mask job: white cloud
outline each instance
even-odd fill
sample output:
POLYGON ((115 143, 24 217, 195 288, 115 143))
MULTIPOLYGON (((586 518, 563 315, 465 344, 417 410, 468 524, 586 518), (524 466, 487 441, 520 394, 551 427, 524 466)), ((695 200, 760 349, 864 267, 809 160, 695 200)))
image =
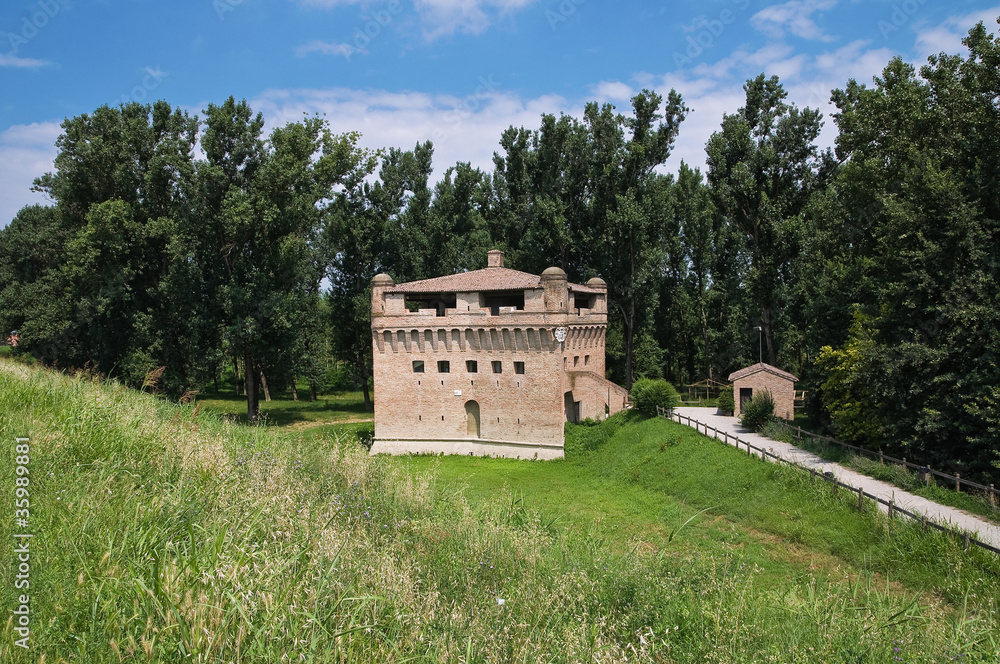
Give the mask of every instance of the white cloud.
MULTIPOLYGON (((414 0, 414 8, 420 19, 424 37, 431 40, 461 32, 472 34, 480 34, 493 24, 511 14, 537 2, 537 0, 414 0)), ((327 9, 343 6, 359 4, 376 12, 397 14, 403 10, 401 0, 390 0, 386 2, 370 2, 366 0, 294 0, 301 6, 306 8, 327 9)))
POLYGON ((268 90, 250 101, 252 108, 263 113, 270 127, 301 119, 302 114, 324 113, 334 132, 361 131, 363 146, 371 148, 394 147, 411 150, 416 143, 431 140, 434 144, 435 178, 459 161, 471 162, 474 167, 492 171, 492 154, 499 149, 498 141, 503 131, 512 125, 538 128, 542 113, 570 112, 580 114, 581 108, 571 108, 565 99, 556 95, 547 95, 528 100, 503 91, 500 84, 488 78, 470 82, 468 95, 461 97, 412 91, 360 90, 342 88, 322 89, 268 90))
POLYGON ((605 102, 616 102, 629 101, 635 94, 632 88, 628 85, 622 82, 616 81, 603 81, 591 86, 591 91, 596 101, 605 102))
MULTIPOLYGON (((1000 14, 1000 5, 963 15, 951 16, 938 25, 928 25, 924 22, 916 22, 913 28, 916 33, 915 51, 921 63, 928 56, 944 52, 950 54, 966 54, 967 50, 961 42, 978 22, 983 22, 987 32, 996 34, 998 28, 997 19, 1000 14)), ((893 27, 910 18, 905 15, 895 16, 889 17, 893 27)))
POLYGON ((24 125, 14 125, 0 133, 0 227, 6 226, 23 206, 34 204, 47 204, 47 199, 41 194, 35 193, 30 190, 34 179, 53 169, 53 161, 57 153, 54 144, 61 131, 60 124, 53 122, 24 125))
POLYGON ((661 74, 637 72, 626 81, 608 80, 592 83, 587 98, 569 99, 554 95, 526 99, 503 89, 502 85, 489 79, 470 81, 466 97, 411 91, 332 89, 268 90, 250 102, 253 108, 263 112, 270 126, 300 119, 303 113, 324 113, 335 131, 361 130, 365 146, 373 148, 392 146, 410 150, 416 142, 431 139, 435 145, 435 177, 457 161, 467 161, 487 171, 492 170, 492 156, 502 132, 511 125, 537 129, 542 113, 581 115, 584 102, 594 100, 615 102, 622 114, 629 111, 628 101, 639 87, 648 87, 665 96, 672 87, 682 94, 686 105, 692 109, 681 126, 675 147, 663 171, 676 173, 681 160, 704 170, 706 141, 719 128, 724 113, 733 113, 745 104, 744 81, 759 74, 778 75, 789 94, 789 102, 821 110, 826 124, 817 143, 823 148, 832 147, 837 131, 831 116, 835 109, 829 102, 831 89, 844 87, 849 77, 867 83, 884 68, 893 54, 888 48, 873 48, 871 42, 860 40, 814 55, 799 53, 785 43, 773 43, 756 50, 739 50, 716 62, 703 62, 692 68, 661 74))
POLYGON ((751 24, 756 28, 771 37, 778 39, 783 38, 786 31, 798 37, 809 40, 829 42, 835 38, 825 34, 822 29, 812 18, 813 13, 829 10, 836 5, 837 0, 791 0, 786 3, 767 7, 751 17, 751 24))
POLYGON ((367 49, 357 49, 352 45, 345 43, 339 43, 327 42, 320 40, 315 40, 296 48, 296 54, 300 57, 304 57, 312 53, 319 53, 325 55, 333 55, 342 56, 348 59, 356 52, 363 54, 368 54, 367 49))
POLYGON ((664 170, 675 173, 682 159, 692 166, 704 169, 706 141, 720 128, 723 113, 734 113, 745 104, 745 94, 742 87, 746 79, 762 72, 767 76, 778 75, 788 95, 787 100, 800 108, 807 107, 820 110, 823 114, 824 126, 816 142, 822 150, 833 146, 838 132, 832 116, 837 110, 830 102, 831 90, 845 86, 850 77, 867 84, 881 72, 894 54, 889 48, 873 48, 870 41, 856 40, 837 49, 812 55, 797 53, 784 43, 771 44, 755 51, 737 51, 716 62, 705 62, 688 71, 675 71, 661 77, 658 89, 662 95, 672 87, 682 94, 685 104, 693 110, 682 124, 674 151, 664 170))
POLYGON ((691 109, 681 126, 673 151, 665 166, 661 170, 668 173, 677 173, 682 160, 693 168, 699 168, 705 173, 705 146, 712 133, 718 131, 725 113, 733 113, 745 104, 745 95, 742 88, 743 81, 710 81, 706 79, 678 80, 666 81, 667 85, 657 91, 665 97, 670 88, 674 88, 682 95, 685 105, 691 109))
POLYGON ((36 68, 45 66, 51 64, 46 61, 30 58, 22 58, 8 54, 0 54, 0 67, 29 68, 36 68))
POLYGON ((695 76, 721 80, 731 76, 746 78, 767 70, 776 63, 795 57, 793 48, 785 43, 770 43, 755 51, 739 50, 734 51, 728 56, 713 63, 702 62, 693 68, 692 72, 695 76))
POLYGON ((534 3, 537 0, 415 0, 414 4, 424 26, 424 36, 431 40, 458 32, 477 34, 481 33, 492 24, 512 13, 534 3))

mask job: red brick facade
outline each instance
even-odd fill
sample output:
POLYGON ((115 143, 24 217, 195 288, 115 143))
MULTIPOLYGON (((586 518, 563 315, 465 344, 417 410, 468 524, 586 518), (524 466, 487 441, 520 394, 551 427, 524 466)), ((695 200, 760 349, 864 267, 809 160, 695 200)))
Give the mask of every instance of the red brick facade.
POLYGON ((563 422, 587 418, 601 419, 625 407, 627 391, 605 379, 606 285, 598 278, 583 286, 568 283, 564 271, 551 267, 540 276, 503 268, 503 253, 490 251, 489 267, 477 271, 397 285, 385 274, 372 280, 372 321, 375 399, 375 440, 372 453, 438 452, 546 459, 563 457, 563 422))

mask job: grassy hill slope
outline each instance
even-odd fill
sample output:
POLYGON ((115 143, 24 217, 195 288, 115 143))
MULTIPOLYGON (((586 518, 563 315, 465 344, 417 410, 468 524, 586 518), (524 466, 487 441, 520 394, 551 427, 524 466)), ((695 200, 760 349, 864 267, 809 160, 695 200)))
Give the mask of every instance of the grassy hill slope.
MULTIPOLYGON (((0 492, 14 492, 15 436, 30 436, 30 518, 26 528, 15 523, 12 505, 0 513, 0 537, 9 544, 14 533, 32 533, 30 570, 31 644, 27 652, 17 646, 14 618, 0 622, 0 662, 70 661, 315 662, 624 662, 877 662, 996 661, 998 562, 894 523, 888 536, 878 517, 858 515, 787 472, 749 460, 667 422, 615 423, 572 431, 569 460, 552 464, 464 458, 370 458, 351 439, 227 423, 192 406, 176 407, 112 384, 73 379, 0 361, 0 492)), ((11 550, 0 557, 0 606, 17 607, 16 560, 11 550)))

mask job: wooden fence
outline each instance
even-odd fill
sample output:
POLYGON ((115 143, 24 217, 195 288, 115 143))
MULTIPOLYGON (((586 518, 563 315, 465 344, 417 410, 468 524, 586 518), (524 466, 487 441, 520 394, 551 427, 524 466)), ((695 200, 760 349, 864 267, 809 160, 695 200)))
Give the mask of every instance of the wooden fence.
POLYGON ((876 451, 870 450, 856 446, 825 436, 813 433, 779 420, 780 425, 792 431, 795 438, 800 440, 804 436, 819 439, 828 444, 835 444, 844 449, 876 459, 883 464, 887 461, 917 471, 925 482, 929 483, 932 476, 939 477, 954 485, 955 491, 961 491, 963 487, 977 489, 985 493, 989 498, 992 505, 996 508, 1000 492, 991 484, 987 486, 961 478, 961 474, 950 475, 933 469, 928 465, 920 465, 908 462, 906 458, 899 459, 885 454, 880 450, 876 451))
POLYGON ((886 500, 866 492, 860 487, 856 488, 839 480, 831 473, 820 473, 815 470, 784 459, 766 449, 758 447, 736 436, 689 417, 675 413, 672 409, 657 408, 658 415, 689 426, 709 437, 709 431, 714 432, 716 438, 728 444, 734 444, 737 449, 746 448, 748 456, 756 456, 766 463, 770 459, 810 472, 813 480, 819 478, 832 484, 835 495, 841 490, 858 496, 858 511, 864 511, 865 498, 885 507, 890 521, 897 513, 921 523, 922 529, 932 528, 949 534, 962 540, 966 551, 971 544, 1000 555, 1000 549, 975 539, 967 532, 960 532, 928 519, 926 515, 915 514, 895 504, 893 500, 886 500))

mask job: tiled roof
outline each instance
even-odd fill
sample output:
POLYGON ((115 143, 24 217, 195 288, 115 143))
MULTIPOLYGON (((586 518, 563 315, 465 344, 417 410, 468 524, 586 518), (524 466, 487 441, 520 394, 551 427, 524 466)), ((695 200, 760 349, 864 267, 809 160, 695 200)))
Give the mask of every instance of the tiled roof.
POLYGON ((729 377, 729 381, 735 381, 744 378, 760 371, 765 371, 774 375, 784 378, 793 382, 797 382, 798 378, 792 374, 779 369, 766 363, 758 363, 732 373, 729 377))
MULTIPOLYGON (((502 267, 489 267, 483 269, 428 279, 398 284, 386 291, 392 293, 431 293, 497 291, 533 289, 541 287, 541 278, 537 275, 502 267)), ((573 291, 591 294, 602 292, 586 286, 568 284, 573 291)))

